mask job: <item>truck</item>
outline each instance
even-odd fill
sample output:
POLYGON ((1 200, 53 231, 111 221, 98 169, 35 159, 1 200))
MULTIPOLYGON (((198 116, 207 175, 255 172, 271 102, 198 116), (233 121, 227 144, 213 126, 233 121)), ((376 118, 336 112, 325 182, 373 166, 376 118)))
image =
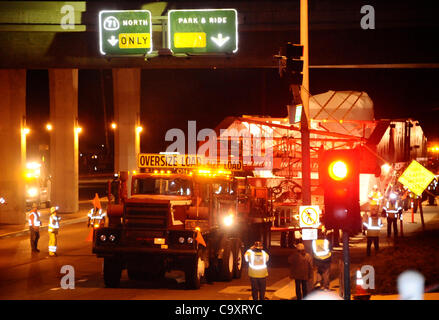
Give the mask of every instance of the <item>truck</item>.
POLYGON ((40 207, 44 206, 46 208, 50 207, 50 203, 51 183, 50 178, 47 174, 45 168, 40 162, 34 161, 26 163, 25 178, 25 185, 26 207, 29 208, 34 204, 40 207))
POLYGON ((143 168, 140 173, 131 174, 131 195, 128 196, 129 174, 125 171, 120 171, 108 185, 108 203, 107 208, 108 226, 97 229, 93 237, 93 252, 99 258, 103 258, 103 279, 106 287, 119 287, 122 270, 126 269, 130 280, 146 280, 164 276, 166 271, 181 270, 185 273, 186 287, 192 289, 200 289, 203 278, 210 282, 217 280, 227 281, 241 277, 244 250, 254 238, 265 238, 271 222, 265 192, 249 186, 245 177, 238 177, 230 170, 197 166, 189 168, 174 168, 166 166, 143 168))

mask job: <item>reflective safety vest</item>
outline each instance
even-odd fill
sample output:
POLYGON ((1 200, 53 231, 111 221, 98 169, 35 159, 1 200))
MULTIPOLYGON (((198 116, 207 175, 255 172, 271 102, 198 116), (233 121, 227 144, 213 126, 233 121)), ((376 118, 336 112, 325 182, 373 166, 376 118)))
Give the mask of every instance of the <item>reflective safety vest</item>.
POLYGON ((29 226, 34 227, 39 227, 41 226, 41 222, 40 217, 41 215, 39 211, 31 211, 29 214, 29 226))
POLYGON ((257 251, 253 251, 252 249, 248 249, 244 256, 245 257, 245 261, 249 263, 248 273, 249 277, 254 278, 264 278, 268 276, 267 264, 266 264, 269 259, 269 255, 263 250, 257 251))
POLYGON ((52 214, 49 218, 48 232, 55 233, 57 233, 59 229, 59 222, 61 219, 61 217, 56 216, 52 214))
POLYGON ((322 261, 329 259, 331 256, 331 252, 329 249, 329 241, 326 239, 318 239, 312 241, 312 245, 314 256, 315 258, 319 260, 324 260, 322 261))
POLYGON ((383 197, 379 191, 376 192, 372 191, 369 193, 370 205, 378 205, 379 203, 379 202, 383 197))
POLYGON ((94 228, 96 224, 98 228, 99 227, 106 221, 104 219, 106 215, 106 212, 102 213, 102 209, 95 210, 94 208, 90 210, 88 214, 89 222, 94 228))
POLYGON ((402 208, 400 205, 399 207, 400 201, 396 200, 388 200, 386 204, 387 205, 382 208, 386 211, 386 216, 389 218, 394 219, 398 218, 398 214, 401 216, 399 217, 402 221, 402 208))
POLYGON ((369 216, 367 224, 366 222, 363 223, 366 228, 367 228, 366 235, 368 237, 377 237, 379 236, 381 227, 383 226, 381 222, 381 219, 377 217, 370 217, 369 216))
POLYGON ((91 219, 100 220, 104 218, 106 216, 106 212, 102 213, 102 209, 99 209, 98 211, 93 208, 89 211, 88 216, 91 219))

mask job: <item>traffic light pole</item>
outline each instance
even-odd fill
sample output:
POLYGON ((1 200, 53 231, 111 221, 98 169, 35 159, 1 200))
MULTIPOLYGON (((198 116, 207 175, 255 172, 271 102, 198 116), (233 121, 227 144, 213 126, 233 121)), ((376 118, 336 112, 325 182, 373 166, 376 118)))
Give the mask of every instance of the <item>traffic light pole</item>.
POLYGON ((301 141, 302 163, 302 205, 311 205, 311 180, 310 173, 311 169, 310 156, 310 145, 309 122, 310 118, 309 107, 309 61, 308 28, 308 0, 300 0, 300 42, 303 47, 303 78, 302 87, 306 90, 301 90, 300 95, 300 100, 303 106, 303 110, 301 120, 301 141))
POLYGON ((350 300, 351 293, 350 290, 350 273, 349 242, 349 232, 343 230, 343 267, 344 265, 343 274, 343 278, 344 300, 350 300))

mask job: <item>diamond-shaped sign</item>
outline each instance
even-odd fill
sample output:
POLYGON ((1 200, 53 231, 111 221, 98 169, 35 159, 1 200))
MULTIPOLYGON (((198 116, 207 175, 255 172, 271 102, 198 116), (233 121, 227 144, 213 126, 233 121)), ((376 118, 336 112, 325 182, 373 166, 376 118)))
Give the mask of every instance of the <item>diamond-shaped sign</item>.
POLYGON ((435 175, 416 161, 414 159, 398 179, 398 181, 408 188, 414 193, 418 196, 421 196, 424 190, 425 190, 435 177, 435 175))

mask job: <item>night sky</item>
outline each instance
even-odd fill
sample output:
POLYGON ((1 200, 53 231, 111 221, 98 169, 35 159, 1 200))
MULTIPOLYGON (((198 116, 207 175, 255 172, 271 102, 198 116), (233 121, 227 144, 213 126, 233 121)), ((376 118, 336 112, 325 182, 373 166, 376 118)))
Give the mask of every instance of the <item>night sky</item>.
MULTIPOLYGON (((187 69, 183 70, 143 70, 141 88, 141 118, 143 127, 141 152, 162 152, 168 144, 165 140, 166 131, 172 128, 180 128, 186 131, 188 120, 197 120, 197 131, 206 128, 215 128, 226 116, 239 116, 243 114, 260 115, 269 115, 275 117, 285 117, 289 97, 287 84, 279 77, 277 69, 202 69, 198 70, 187 69)), ((342 70, 338 69, 310 69, 310 85, 312 94, 316 94, 331 90, 354 90, 367 92, 373 101, 376 119, 411 117, 420 121, 428 140, 439 139, 439 131, 437 121, 439 110, 437 83, 439 69, 361 69, 342 70)), ((92 152, 102 144, 106 143, 104 125, 104 101, 101 92, 105 92, 105 101, 108 123, 112 120, 113 111, 111 70, 104 70, 102 76, 100 70, 79 70, 79 89, 78 110, 79 120, 84 129, 84 133, 80 138, 80 152, 92 152), (101 75, 105 81, 102 89, 101 85, 101 75)), ((44 70, 28 70, 27 101, 28 123, 34 133, 29 136, 28 147, 29 153, 40 143, 48 143, 48 134, 44 131, 44 126, 49 117, 48 73, 44 70)), ((111 143, 111 130, 108 137, 111 143)))
MULTIPOLYGON (((286 106, 290 101, 287 82, 279 77, 275 60, 272 68, 260 69, 229 69, 225 68, 195 69, 143 69, 141 75, 141 121, 144 128, 141 140, 141 152, 159 152, 165 150, 168 144, 165 140, 166 131, 172 128, 187 130, 187 120, 197 120, 197 129, 214 128, 226 117, 246 114, 279 117, 287 117, 286 106)), ((377 30, 360 30, 358 22, 361 17, 359 10, 361 1, 354 5, 348 0, 345 5, 353 6, 355 14, 346 21, 356 23, 355 27, 341 25, 339 29, 326 29, 317 25, 310 32, 310 64, 401 63, 436 63, 439 57, 439 47, 435 44, 439 34, 439 24, 433 7, 408 1, 372 2, 377 9, 377 30), (401 6, 406 8, 402 15, 395 9, 401 6)), ((373 99, 375 119, 393 119, 410 117, 419 120, 429 141, 439 140, 439 128, 437 121, 439 114, 438 84, 439 69, 316 69, 310 68, 310 91, 312 95, 332 90, 346 90, 365 91, 373 99)), ((79 88, 78 109, 79 121, 84 130, 80 137, 80 152, 93 152, 109 141, 111 147, 112 131, 105 133, 104 112, 108 123, 112 120, 113 110, 111 69, 100 70, 80 69, 79 74, 79 88)), ((27 120, 32 132, 28 137, 28 153, 38 150, 38 144, 49 144, 49 135, 43 128, 49 117, 48 70, 27 70, 27 120)), ((244 56, 251 53, 250 47, 245 47, 245 38, 258 37, 266 37, 272 35, 267 31, 242 34, 244 56)), ((279 49, 267 48, 262 45, 256 48, 260 54, 271 57, 279 49)), ((328 12, 340 12, 341 7, 330 7, 328 1, 328 12)), ((297 41, 298 31, 291 32, 291 41, 297 41)), ((317 5, 311 0, 311 7, 317 5)))

